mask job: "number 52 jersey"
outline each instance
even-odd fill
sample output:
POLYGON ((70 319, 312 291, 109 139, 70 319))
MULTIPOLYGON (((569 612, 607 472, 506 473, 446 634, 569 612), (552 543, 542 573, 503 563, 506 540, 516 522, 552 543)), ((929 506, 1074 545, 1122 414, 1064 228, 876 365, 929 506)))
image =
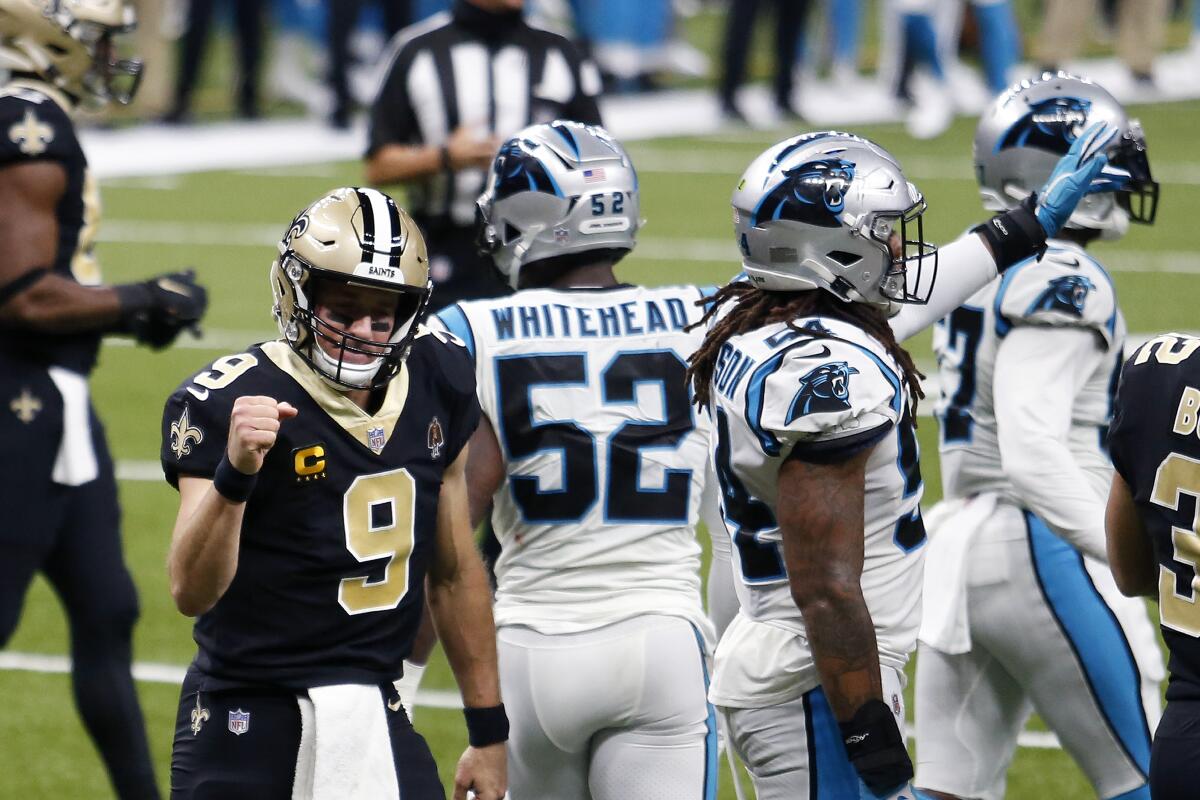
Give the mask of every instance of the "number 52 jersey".
POLYGON ((175 486, 182 475, 211 479, 226 447, 232 406, 237 396, 261 395, 288 402, 300 413, 283 422, 275 445, 268 453, 244 512, 236 575, 214 607, 197 618, 193 634, 199 648, 193 667, 203 675, 208 690, 248 684, 301 688, 344 683, 379 683, 397 678, 420 621, 425 573, 433 552, 441 477, 474 431, 480 415, 469 357, 449 336, 423 331, 416 337, 403 369, 388 385, 382 407, 371 416, 327 384, 282 341, 268 342, 217 360, 182 384, 168 399, 163 418, 161 461, 168 481, 175 486))
POLYGON ((701 318, 704 292, 692 286, 650 288, 621 285, 599 289, 525 290, 508 297, 452 305, 438 314, 441 324, 465 341, 474 358, 481 404, 494 429, 505 463, 508 478, 494 496, 493 522, 502 550, 495 566, 498 586, 494 611, 497 625, 524 625, 549 635, 586 631, 643 614, 656 613, 688 618, 708 639, 712 633, 700 602, 700 550, 694 532, 706 478, 709 430, 705 416, 694 408, 686 379, 687 359, 702 341, 703 330, 684 330, 701 318))

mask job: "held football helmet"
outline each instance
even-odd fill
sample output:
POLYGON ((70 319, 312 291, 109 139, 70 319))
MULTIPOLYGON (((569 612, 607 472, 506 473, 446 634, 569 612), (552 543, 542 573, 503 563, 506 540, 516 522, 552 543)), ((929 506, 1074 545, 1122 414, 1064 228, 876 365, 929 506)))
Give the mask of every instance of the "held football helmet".
POLYGON ((484 192, 477 201, 477 232, 481 252, 488 254, 513 288, 517 288, 521 267, 544 259, 607 249, 618 259, 633 249, 640 224, 637 175, 629 158, 619 143, 600 127, 559 120, 526 128, 502 145, 490 169, 484 192))
POLYGON ((825 289, 845 301, 880 305, 893 314, 899 303, 927 303, 937 272, 937 248, 923 239, 924 199, 889 153, 868 140, 848 133, 824 132, 799 135, 775 145, 755 159, 741 177, 732 197, 735 231, 746 274, 755 285, 763 289, 790 291, 825 289))
POLYGON ((101 106, 112 100, 122 104, 129 103, 139 87, 143 66, 141 60, 118 58, 116 36, 133 31, 136 24, 135 9, 125 0, 0 0, 0 67, 18 73, 32 73, 76 98, 101 106))
POLYGON ((1104 238, 1117 238, 1127 230, 1129 221, 1152 225, 1157 211, 1159 184, 1152 179, 1144 135, 1138 121, 1128 117, 1123 107, 1105 89, 1088 80, 1060 72, 1020 82, 996 98, 980 118, 974 142, 974 157, 983 205, 993 211, 1009 210, 1047 181, 1057 162, 1081 133, 1093 123, 1101 120, 1117 127, 1120 133, 1105 150, 1108 162, 1066 224, 1066 228, 1098 230, 1104 238))
POLYGON ((431 292, 426 244, 415 223, 389 196, 371 188, 339 188, 318 199, 295 217, 278 246, 279 252, 270 272, 276 322, 286 343, 326 380, 341 389, 381 388, 399 372, 431 292), (343 332, 315 313, 323 286, 331 282, 367 287, 395 295, 395 314, 391 337, 384 345, 343 332), (375 357, 363 364, 347 362, 346 353, 364 354, 375 357), (333 356, 320 345, 319 339, 332 344, 333 356))

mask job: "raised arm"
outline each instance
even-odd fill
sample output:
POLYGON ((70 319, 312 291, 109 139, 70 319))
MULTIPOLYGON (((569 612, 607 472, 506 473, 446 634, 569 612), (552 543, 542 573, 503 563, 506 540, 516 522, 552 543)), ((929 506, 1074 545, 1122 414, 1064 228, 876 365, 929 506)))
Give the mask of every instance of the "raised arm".
POLYGON ((246 501, 267 453, 274 445, 282 421, 296 415, 296 409, 287 403, 278 403, 271 397, 243 396, 234 402, 226 451, 213 479, 183 476, 179 480, 180 502, 167 559, 170 590, 179 612, 196 617, 212 608, 228 588, 236 573, 242 520, 246 501))

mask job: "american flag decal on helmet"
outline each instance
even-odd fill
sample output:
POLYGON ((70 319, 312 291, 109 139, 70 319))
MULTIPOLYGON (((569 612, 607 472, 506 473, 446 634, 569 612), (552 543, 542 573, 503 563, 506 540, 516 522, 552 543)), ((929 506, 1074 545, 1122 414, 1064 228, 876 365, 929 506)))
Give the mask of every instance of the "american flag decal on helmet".
POLYGON ((583 171, 584 183, 594 183, 604 181, 606 177, 605 169, 601 167, 595 167, 597 168, 586 169, 583 171))

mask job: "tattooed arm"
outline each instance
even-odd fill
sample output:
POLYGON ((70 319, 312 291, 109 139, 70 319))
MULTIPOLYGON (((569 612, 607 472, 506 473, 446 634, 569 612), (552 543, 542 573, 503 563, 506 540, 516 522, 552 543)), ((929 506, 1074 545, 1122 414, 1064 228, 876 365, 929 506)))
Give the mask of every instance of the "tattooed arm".
POLYGON ((778 515, 791 594, 802 614, 809 643, 825 695, 836 718, 851 764, 867 787, 877 795, 889 796, 913 777, 913 770, 897 720, 882 698, 882 685, 874 625, 861 589, 865 542, 864 529, 865 466, 873 448, 868 447, 837 463, 811 463, 790 457, 780 469, 778 515))
POLYGON ((875 630, 860 587, 864 555, 864 504, 865 466, 872 448, 868 448, 836 464, 816 464, 789 458, 779 472, 779 520, 783 541, 783 549, 792 597, 802 614, 810 645, 825 694, 838 721, 847 722, 866 701, 883 699, 875 630))

